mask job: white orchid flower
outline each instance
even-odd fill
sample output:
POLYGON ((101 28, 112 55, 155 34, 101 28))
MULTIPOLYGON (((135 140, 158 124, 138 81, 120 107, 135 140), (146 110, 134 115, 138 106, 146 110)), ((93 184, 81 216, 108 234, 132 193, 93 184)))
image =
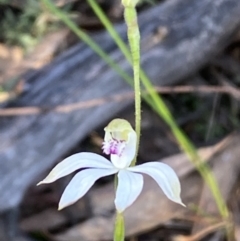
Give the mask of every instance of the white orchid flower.
POLYGON ((103 152, 108 155, 110 155, 110 161, 102 156, 94 153, 84 152, 72 155, 56 165, 46 178, 37 185, 51 183, 77 170, 84 168, 89 168, 82 170, 76 174, 67 186, 59 202, 59 210, 60 210, 74 203, 86 194, 86 193, 99 178, 117 173, 118 177, 118 183, 116 192, 115 203, 117 211, 121 213, 135 201, 142 191, 143 185, 143 176, 140 174, 147 174, 155 180, 169 199, 184 206, 181 200, 180 195, 181 188, 179 180, 172 168, 165 164, 157 162, 150 162, 132 167, 129 167, 136 154, 136 148, 137 136, 130 123, 122 119, 113 119, 105 129, 105 134, 103 146, 103 152))

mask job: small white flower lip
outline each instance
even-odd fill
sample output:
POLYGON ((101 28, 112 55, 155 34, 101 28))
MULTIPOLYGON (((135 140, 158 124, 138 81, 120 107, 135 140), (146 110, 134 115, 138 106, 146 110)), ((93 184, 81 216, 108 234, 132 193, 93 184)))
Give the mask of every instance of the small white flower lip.
POLYGON ((127 168, 127 170, 134 172, 147 174, 155 180, 162 190, 167 197, 174 202, 175 202, 184 206, 180 197, 181 188, 179 180, 176 174, 172 168, 166 164, 158 162, 148 162, 150 163, 146 163, 136 166, 127 168))
POLYGON ((140 174, 135 173, 125 170, 120 170, 118 174, 118 186, 116 192, 115 204, 117 211, 121 213, 122 212, 134 202, 140 194, 142 190, 143 186, 143 176, 140 174))
POLYGON ((59 206, 58 210, 60 210, 74 203, 84 196, 86 193, 93 185, 99 178, 117 173, 118 169, 97 169, 93 168, 95 169, 89 169, 83 170, 75 175, 68 185, 67 186, 63 193, 59 203, 59 206))
POLYGON ((113 154, 110 157, 112 163, 116 168, 123 169, 129 167, 134 158, 136 153, 136 149, 137 139, 136 132, 133 130, 129 132, 128 136, 128 140, 126 143, 126 144, 125 148, 120 156, 113 154))
POLYGON ((86 152, 81 152, 83 153, 78 153, 71 156, 65 159, 61 162, 55 166, 45 179, 38 183, 37 185, 51 183, 79 169, 84 168, 102 168, 109 169, 113 168, 113 166, 111 162, 107 159, 100 155, 94 153, 86 152))

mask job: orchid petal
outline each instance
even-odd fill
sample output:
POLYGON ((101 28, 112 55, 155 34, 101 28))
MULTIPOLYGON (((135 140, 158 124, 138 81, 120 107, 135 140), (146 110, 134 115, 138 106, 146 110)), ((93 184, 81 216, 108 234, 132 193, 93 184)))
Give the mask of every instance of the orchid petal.
POLYGON ((127 170, 135 172, 145 173, 153 178, 161 188, 167 197, 171 200, 184 206, 185 206, 182 202, 180 196, 181 189, 179 180, 176 174, 173 169, 169 166, 163 163, 155 162, 151 162, 128 168, 127 170))
POLYGON ((116 208, 118 212, 122 212, 134 202, 137 198, 141 192, 143 187, 143 176, 140 174, 130 172, 126 170, 120 170, 118 174, 118 186, 117 186, 115 202, 116 208))
POLYGON ((76 174, 67 186, 63 193, 59 203, 59 210, 60 210, 74 203, 86 194, 86 193, 99 178, 113 174, 117 172, 119 170, 115 169, 85 169, 87 170, 83 170, 76 174))
POLYGON ((128 140, 126 143, 126 145, 121 155, 112 154, 110 157, 111 161, 116 168, 122 169, 128 167, 129 167, 135 156, 136 152, 137 136, 135 131, 133 130, 129 132, 128 136, 128 140))
POLYGON ((81 168, 87 168, 91 167, 96 168, 102 168, 109 169, 113 168, 113 167, 112 163, 102 156, 99 155, 94 153, 86 152, 81 152, 83 153, 78 153, 71 156, 65 159, 54 167, 52 170, 44 180, 38 183, 38 185, 53 182, 60 178, 65 176, 81 168))

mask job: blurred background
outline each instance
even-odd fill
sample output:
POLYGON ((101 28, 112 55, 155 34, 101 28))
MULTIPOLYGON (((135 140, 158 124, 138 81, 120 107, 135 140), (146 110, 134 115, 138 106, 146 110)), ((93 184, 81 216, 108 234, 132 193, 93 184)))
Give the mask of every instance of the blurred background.
MULTIPOLYGON (((123 41, 127 43, 126 31, 121 0, 52 0, 53 6, 60 10, 60 14, 51 8, 41 0, 0 0, 0 241, 78 241, 90 241, 111 240, 114 220, 114 192, 113 179, 109 177, 99 180, 84 198, 59 213, 57 207, 61 194, 72 176, 66 177, 50 185, 36 186, 56 163, 69 155, 83 151, 89 151, 101 154, 101 147, 104 133, 103 129, 111 119, 118 117, 127 119, 134 127, 134 95, 132 87, 128 84, 132 74, 131 67, 104 24, 96 14, 96 6, 102 10, 102 16, 107 17, 123 41), (92 41, 97 42, 98 49, 93 46, 92 41), (74 26, 78 27, 82 32, 75 31, 74 26)), ((142 131, 138 162, 161 161, 173 167, 180 179, 182 187, 182 198, 187 208, 182 207, 169 201, 150 178, 146 178, 145 187, 139 198, 125 213, 127 241, 190 241, 205 240, 209 241, 240 240, 240 199, 239 195, 240 145, 240 107, 240 0, 141 0, 138 6, 139 22, 141 34, 141 65, 158 93, 163 99, 178 125, 185 133, 196 147, 200 157, 209 164, 219 186, 222 196, 229 210, 229 218, 223 218, 220 214, 212 194, 203 180, 182 150, 171 129, 164 121, 154 105, 150 106, 144 100, 142 108, 142 131)), ((146 97, 151 94, 144 90, 146 97)))

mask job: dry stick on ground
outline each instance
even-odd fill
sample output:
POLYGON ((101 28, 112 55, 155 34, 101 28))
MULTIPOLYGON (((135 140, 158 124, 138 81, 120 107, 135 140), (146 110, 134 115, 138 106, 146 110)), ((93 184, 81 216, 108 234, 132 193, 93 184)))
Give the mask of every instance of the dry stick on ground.
POLYGON ((198 241, 205 237, 209 234, 214 232, 219 229, 227 227, 226 226, 226 222, 221 222, 209 226, 195 234, 190 236, 184 236, 180 235, 173 238, 172 241, 198 241))
MULTIPOLYGON (((129 92, 120 94, 112 95, 106 97, 93 99, 76 103, 56 106, 54 107, 47 106, 41 107, 18 107, 12 108, 0 109, 0 116, 9 116, 26 115, 43 114, 47 112, 51 111, 59 113, 67 113, 78 110, 83 109, 90 108, 98 106, 111 102, 119 102, 128 100, 132 100, 134 97, 134 92, 129 92)), ((173 93, 180 94, 197 92, 208 93, 208 94, 215 93, 222 93, 229 94, 238 100, 240 99, 240 90, 230 86, 226 86, 222 87, 218 86, 185 86, 163 87, 155 86, 155 90, 159 93, 164 94, 171 94, 173 93)), ((143 94, 150 93, 143 90, 143 94)))
MULTIPOLYGON (((139 22, 144 46, 146 38, 148 43, 153 42, 146 48, 142 48, 142 65, 155 85, 167 86, 178 83, 185 77, 197 70, 205 64, 230 43, 232 37, 240 25, 240 0, 170 0, 146 10, 139 15, 139 22), (160 27, 167 28, 167 33, 163 39, 158 37, 160 27)), ((18 206, 26 190, 30 184, 41 179, 40 175, 54 164, 57 160, 61 158, 83 139, 89 132, 103 124, 130 104, 132 100, 121 102, 113 102, 94 108, 57 115, 53 112, 47 112, 41 115, 6 117, 1 117, 0 122, 0 213, 18 206)), ((90 49, 84 44, 80 43, 61 55, 51 64, 41 70, 37 71, 27 78, 25 82, 30 88, 10 105, 12 107, 35 106, 55 106, 84 101, 94 98, 100 98, 131 90, 115 72, 111 69, 90 49)), ((107 33, 103 32, 93 37, 109 55, 116 60, 123 69, 130 73, 131 68, 107 33)), ((126 42, 125 24, 121 24, 115 27, 126 42)))

